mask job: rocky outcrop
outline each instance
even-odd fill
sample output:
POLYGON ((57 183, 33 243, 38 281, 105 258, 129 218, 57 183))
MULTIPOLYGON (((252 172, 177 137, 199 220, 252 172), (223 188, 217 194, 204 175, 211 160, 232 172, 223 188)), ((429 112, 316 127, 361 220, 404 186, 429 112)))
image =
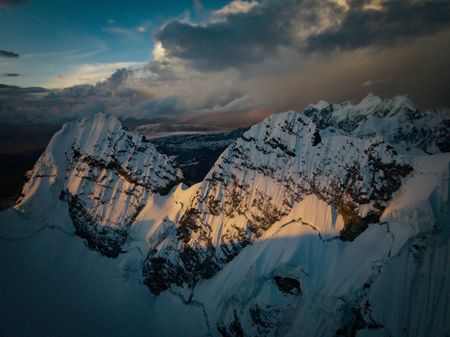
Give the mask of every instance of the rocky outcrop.
POLYGON ((286 294, 301 294, 300 282, 297 280, 292 278, 286 277, 282 277, 277 275, 273 278, 276 284, 279 289, 280 290, 286 294))

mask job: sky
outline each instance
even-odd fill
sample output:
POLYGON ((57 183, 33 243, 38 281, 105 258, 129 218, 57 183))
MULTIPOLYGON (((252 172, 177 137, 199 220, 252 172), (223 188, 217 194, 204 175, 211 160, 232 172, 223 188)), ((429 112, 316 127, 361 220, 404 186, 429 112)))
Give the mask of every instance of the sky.
MULTIPOLYGON (((4 74, 18 74, 19 76, 3 76, 1 83, 24 86, 41 86, 49 88, 59 88, 77 84, 92 83, 106 77, 119 68, 138 65, 148 62, 151 57, 154 44, 151 32, 166 21, 176 18, 181 20, 196 19, 201 15, 191 0, 175 1, 134 0, 129 2, 94 0, 87 1, 79 0, 0 0, 0 48, 15 52, 19 57, 1 58, 0 71, 4 74)), ((211 9, 223 6, 225 1, 214 0, 202 2, 211 9)))
POLYGON ((356 103, 370 93, 385 97, 406 94, 422 109, 450 107, 450 2, 437 0, 232 0, 139 1, 0 0, 0 83, 25 87, 42 87, 46 89, 0 87, 0 122, 16 123, 37 122, 59 122, 102 111, 115 114, 123 118, 131 118, 166 124, 203 125, 227 128, 249 125, 272 113, 290 109, 303 110, 308 104, 323 100, 339 103, 348 100, 356 103))

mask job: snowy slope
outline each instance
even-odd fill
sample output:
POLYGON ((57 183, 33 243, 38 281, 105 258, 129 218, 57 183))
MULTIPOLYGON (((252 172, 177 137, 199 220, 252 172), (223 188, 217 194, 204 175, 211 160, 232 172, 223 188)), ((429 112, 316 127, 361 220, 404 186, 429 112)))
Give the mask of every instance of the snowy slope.
POLYGON ((449 335, 450 297, 450 251, 449 184, 450 156, 448 152, 449 116, 441 112, 421 112, 405 97, 382 100, 371 95, 357 105, 320 103, 308 107, 304 113, 288 112, 272 116, 251 128, 225 150, 202 182, 189 188, 181 184, 173 188, 181 175, 170 161, 137 135, 123 129, 114 117, 104 115, 68 124, 56 135, 32 172, 20 203, 14 208, 0 214, 0 268, 7 276, 0 279, 0 301, 7 310, 0 313, 0 333, 24 336, 56 335, 165 336, 443 336, 449 335), (19 324, 25 318, 28 325, 19 324))

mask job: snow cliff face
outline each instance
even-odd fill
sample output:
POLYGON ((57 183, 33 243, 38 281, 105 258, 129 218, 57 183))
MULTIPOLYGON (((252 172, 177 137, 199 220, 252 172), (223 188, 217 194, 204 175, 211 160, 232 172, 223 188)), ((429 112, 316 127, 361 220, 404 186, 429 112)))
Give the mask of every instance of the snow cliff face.
POLYGON ((48 193, 48 189, 59 190, 59 198, 68 201, 69 211, 78 235, 87 240, 89 247, 95 249, 108 256, 114 257, 118 255, 127 238, 129 227, 152 193, 166 193, 181 180, 181 173, 166 156, 159 154, 151 144, 138 134, 125 130, 121 125, 118 119, 110 115, 99 114, 94 117, 65 124, 61 130, 53 137, 45 152, 40 158, 34 168, 29 174, 29 179, 23 190, 23 196, 19 202, 19 208, 27 209, 30 203, 37 203, 43 200, 30 200, 32 195, 39 189, 39 194, 48 193))
MULTIPOLYGON (((181 175, 168 158, 160 154, 139 136, 123 129, 114 117, 103 115, 67 124, 57 133, 31 173, 20 202, 14 209, 0 214, 0 266, 10 277, 0 278, 0 301, 11 310, 0 316, 0 326, 10 327, 20 335, 49 334, 42 326, 56 327, 50 320, 61 322, 75 316, 79 318, 72 334, 93 330, 100 319, 110 318, 101 333, 116 336, 125 335, 302 336, 444 336, 449 333, 450 274, 449 143, 449 116, 441 112, 421 112, 405 96, 384 101, 371 95, 356 105, 319 103, 308 107, 303 113, 290 112, 274 115, 255 125, 223 152, 203 181, 189 188, 177 183, 181 175), (42 308, 42 303, 51 303, 45 317, 28 314, 29 331, 17 322, 24 307, 42 308), (97 252, 84 249, 80 236, 97 252), (140 324, 129 324, 130 313, 140 324), (67 312, 58 310, 63 299, 67 312), (81 300, 85 297, 93 303, 88 305, 81 300)), ((63 330, 50 331, 57 336, 63 330)))

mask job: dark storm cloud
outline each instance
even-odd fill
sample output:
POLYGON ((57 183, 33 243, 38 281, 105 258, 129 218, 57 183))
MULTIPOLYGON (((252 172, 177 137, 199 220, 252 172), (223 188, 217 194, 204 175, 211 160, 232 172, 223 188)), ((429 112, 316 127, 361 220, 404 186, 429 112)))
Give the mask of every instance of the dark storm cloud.
POLYGON ((430 1, 388 1, 383 4, 383 8, 379 10, 374 9, 370 10, 364 9, 371 1, 365 1, 352 1, 341 25, 335 29, 330 30, 312 37, 308 39, 310 49, 315 50, 324 50, 337 48, 346 49, 352 49, 377 44, 390 44, 404 38, 417 37, 434 33, 446 27, 450 27, 450 1, 438 1, 434 0, 430 1))
POLYGON ((18 58, 19 56, 19 54, 11 51, 4 50, 0 50, 0 57, 13 58, 18 58))
POLYGON ((238 13, 227 16, 226 20, 213 22, 206 25, 195 25, 178 21, 171 21, 155 33, 155 39, 160 42, 169 55, 194 61, 199 68, 219 68, 260 61, 268 54, 273 53, 278 45, 290 45, 292 41, 292 27, 291 23, 299 9, 300 1, 271 1, 256 7, 245 13, 238 13))
POLYGON ((21 5, 26 3, 26 0, 0 0, 0 5, 7 6, 12 6, 21 5))
POLYGON ((210 22, 203 25, 198 25, 172 20, 155 33, 155 39, 160 42, 168 55, 189 61, 198 68, 207 69, 222 69, 228 67, 236 67, 257 62, 274 55, 281 46, 290 47, 303 52, 334 49, 352 49, 384 43, 391 44, 403 39, 431 34, 450 26, 450 1, 427 0, 419 1, 407 0, 382 2, 382 9, 370 9, 371 1, 354 0, 348 2, 348 10, 332 1, 290 0, 279 1, 267 0, 247 12, 237 13, 229 15, 223 20, 210 22), (320 30, 320 33, 308 33, 307 29, 320 26, 324 17, 331 20, 341 18, 340 22, 320 30))

